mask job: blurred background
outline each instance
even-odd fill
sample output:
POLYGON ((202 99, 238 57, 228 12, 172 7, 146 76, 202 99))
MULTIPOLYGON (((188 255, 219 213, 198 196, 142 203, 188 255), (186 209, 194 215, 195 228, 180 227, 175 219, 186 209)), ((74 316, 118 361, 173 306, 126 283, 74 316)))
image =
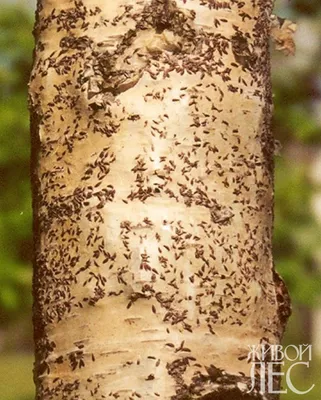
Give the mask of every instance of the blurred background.
MULTIPOLYGON (((298 389, 306 391, 314 382, 315 388, 303 398, 310 400, 319 400, 321 385, 321 192, 321 0, 277 0, 275 12, 280 16, 294 20, 299 24, 296 36, 297 52, 295 57, 289 57, 273 52, 273 77, 275 109, 273 127, 275 136, 282 146, 280 154, 276 156, 275 187, 276 185, 274 249, 276 267, 287 283, 293 301, 293 314, 289 323, 283 345, 308 343, 313 345, 313 355, 310 370, 296 368, 294 382, 298 389)), ((32 378, 33 350, 31 313, 32 303, 31 293, 32 271, 31 267, 32 251, 32 220, 29 175, 29 119, 27 107, 27 86, 32 60, 33 40, 32 33, 35 5, 35 1, 0 1, 0 213, 0 396, 2 400, 34 400, 34 390, 32 378)), ((283 400, 295 400, 300 395, 290 392, 281 396, 283 400)))

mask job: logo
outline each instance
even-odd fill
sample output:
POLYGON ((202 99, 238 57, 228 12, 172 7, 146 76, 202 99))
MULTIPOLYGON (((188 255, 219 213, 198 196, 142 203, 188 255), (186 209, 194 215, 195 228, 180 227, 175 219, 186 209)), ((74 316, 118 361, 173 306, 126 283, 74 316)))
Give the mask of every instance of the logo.
POLYGON ((294 369, 298 366, 303 366, 309 369, 312 358, 312 345, 289 345, 285 347, 281 345, 261 344, 259 345, 248 346, 249 350, 247 360, 252 363, 251 370, 251 387, 248 393, 252 392, 254 390, 259 390, 261 394, 267 393, 280 394, 287 393, 289 390, 297 394, 302 395, 309 393, 314 388, 314 384, 305 390, 299 390, 293 383, 291 375, 294 369), (283 382, 285 382, 287 387, 286 389, 282 390, 279 386, 280 377, 283 377, 283 382), (282 369, 285 365, 286 360, 287 370, 282 373, 282 369))

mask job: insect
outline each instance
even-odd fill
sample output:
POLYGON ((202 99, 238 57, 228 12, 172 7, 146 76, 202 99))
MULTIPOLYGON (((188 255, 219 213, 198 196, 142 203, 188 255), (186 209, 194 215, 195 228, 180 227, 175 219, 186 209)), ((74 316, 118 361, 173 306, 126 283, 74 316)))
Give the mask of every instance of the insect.
POLYGON ((239 64, 245 69, 251 70, 253 69, 253 65, 255 62, 255 57, 251 50, 250 49, 249 44, 247 39, 242 33, 237 31, 232 37, 231 43, 232 45, 232 51, 235 58, 235 61, 239 64))

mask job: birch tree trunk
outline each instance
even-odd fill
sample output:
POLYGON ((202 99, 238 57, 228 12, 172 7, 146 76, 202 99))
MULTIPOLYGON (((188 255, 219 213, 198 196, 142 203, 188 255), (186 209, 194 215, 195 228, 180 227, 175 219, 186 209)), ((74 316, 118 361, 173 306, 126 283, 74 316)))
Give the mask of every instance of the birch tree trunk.
POLYGON ((161 399, 165 400, 269 398, 254 391, 247 395, 251 366, 247 361, 248 346, 262 343, 279 344, 288 315, 288 301, 283 283, 274 271, 271 245, 273 214, 273 140, 269 127, 272 113, 269 47, 271 0, 220 1, 208 0, 146 0, 78 1, 38 0, 35 29, 36 49, 30 84, 30 96, 35 253, 34 276, 35 378, 38 400, 65 399, 161 399))

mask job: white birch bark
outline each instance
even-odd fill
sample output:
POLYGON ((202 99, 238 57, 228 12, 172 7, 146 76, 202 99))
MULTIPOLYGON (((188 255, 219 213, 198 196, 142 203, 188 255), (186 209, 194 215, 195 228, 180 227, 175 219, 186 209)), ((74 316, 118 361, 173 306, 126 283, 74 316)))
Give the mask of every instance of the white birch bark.
POLYGON ((272 0, 219 1, 201 0, 174 1, 158 0, 67 1, 40 0, 35 28, 36 48, 30 86, 35 232, 34 314, 36 353, 35 376, 38 400, 63 399, 228 399, 254 398, 254 393, 241 397, 249 381, 251 365, 246 360, 249 345, 257 345, 264 341, 273 344, 279 343, 287 317, 285 290, 274 272, 271 243, 273 215, 273 141, 270 130, 271 100, 269 41, 272 0))

